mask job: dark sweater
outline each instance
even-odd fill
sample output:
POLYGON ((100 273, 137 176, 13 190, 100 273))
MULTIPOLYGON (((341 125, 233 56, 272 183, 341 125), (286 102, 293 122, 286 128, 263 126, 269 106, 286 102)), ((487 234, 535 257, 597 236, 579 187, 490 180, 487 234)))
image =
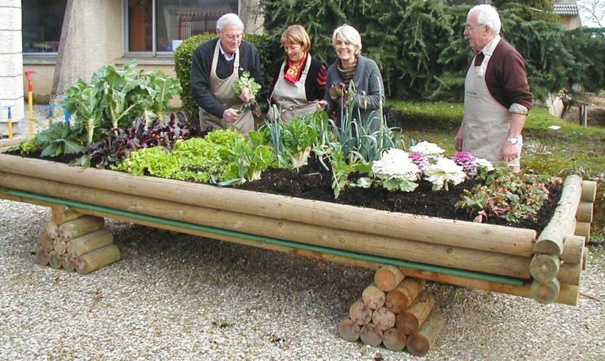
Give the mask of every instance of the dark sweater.
MULTIPOLYGON (((529 110, 533 107, 533 97, 528 82, 527 73, 524 60, 520 53, 508 42, 502 39, 495 48, 486 69, 485 78, 486 84, 489 91, 493 98, 504 107, 508 109, 514 103, 524 106, 529 110)), ((480 66, 483 59, 483 54, 479 53, 475 59, 475 65, 480 66)))
MULTIPOLYGON (((320 100, 324 97, 325 91, 327 66, 323 63, 311 57, 311 62, 305 83, 305 87, 306 97, 308 101, 320 100)), ((268 89, 267 97, 270 97, 272 93, 279 76, 281 68, 286 60, 284 60, 276 63, 272 70, 272 79, 268 89)))
MULTIPOLYGON (((219 39, 218 38, 201 43, 193 54, 190 80, 192 97, 199 106, 209 113, 217 117, 222 118, 223 112, 228 108, 217 101, 213 94, 211 94, 209 81, 215 47, 219 39)), ((238 75, 240 76, 244 71, 248 71, 258 84, 262 84, 262 74, 260 58, 257 48, 251 43, 243 40, 238 51, 240 52, 238 75)), ((234 59, 227 61, 221 52, 219 51, 218 61, 216 73, 220 79, 228 78, 233 72, 233 67, 234 59)))

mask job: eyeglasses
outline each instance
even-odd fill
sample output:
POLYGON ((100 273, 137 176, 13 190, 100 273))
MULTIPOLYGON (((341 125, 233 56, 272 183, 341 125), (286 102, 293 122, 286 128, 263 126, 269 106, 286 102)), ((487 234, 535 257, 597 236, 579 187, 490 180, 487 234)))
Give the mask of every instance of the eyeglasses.
POLYGON ((229 40, 238 40, 242 39, 243 35, 244 34, 227 34, 223 33, 226 39, 227 38, 229 40))
POLYGON ((466 25, 465 28, 466 31, 471 31, 475 29, 476 28, 483 27, 487 25, 476 25, 474 26, 466 25))

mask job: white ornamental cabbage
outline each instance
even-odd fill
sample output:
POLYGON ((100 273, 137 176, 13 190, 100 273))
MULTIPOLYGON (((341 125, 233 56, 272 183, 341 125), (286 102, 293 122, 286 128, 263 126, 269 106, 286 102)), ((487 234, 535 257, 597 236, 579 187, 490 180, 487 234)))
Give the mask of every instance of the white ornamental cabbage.
POLYGON ((436 144, 425 141, 422 141, 415 145, 410 147, 410 152, 417 152, 421 154, 427 158, 434 160, 441 156, 445 153, 445 150, 436 144))
POLYGON ((411 181, 419 180, 420 172, 419 167, 409 157, 407 152, 397 148, 391 148, 382 155, 381 159, 374 161, 372 167, 373 174, 382 178, 390 178, 405 179, 411 181))
POLYGON ((476 158, 476 160, 478 167, 484 167, 488 170, 486 171, 490 171, 494 170, 494 166, 493 165, 490 161, 480 158, 476 158))
POLYGON ((428 181, 430 181, 433 185, 432 190, 438 190, 445 189, 447 192, 449 183, 456 185, 461 183, 465 180, 466 176, 462 166, 459 166, 451 159, 440 157, 435 164, 430 165, 424 170, 428 181))

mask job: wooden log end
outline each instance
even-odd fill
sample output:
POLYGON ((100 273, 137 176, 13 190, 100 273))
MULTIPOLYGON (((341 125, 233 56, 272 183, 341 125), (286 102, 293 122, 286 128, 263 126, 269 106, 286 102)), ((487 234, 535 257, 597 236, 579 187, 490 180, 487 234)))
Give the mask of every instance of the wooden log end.
POLYGON ((433 312, 422 326, 417 333, 410 335, 407 339, 407 348, 410 353, 416 356, 425 356, 434 345, 438 336, 445 326, 445 319, 442 312, 438 310, 433 312))
POLYGON ((62 268, 67 271, 71 272, 75 271, 75 259, 72 257, 66 254, 62 256, 62 268))
POLYGON ((401 334, 410 335, 417 332, 420 326, 417 317, 410 313, 405 311, 404 311, 396 315, 396 327, 401 334))
POLYGON ((391 328, 395 326, 396 315, 385 307, 381 307, 372 313, 372 321, 380 330, 384 331, 391 328))
POLYGON ((580 202, 577 209, 576 214, 576 218, 578 222, 582 222, 591 223, 593 220, 593 203, 591 202, 580 202))
POLYGON ((61 268, 61 257, 56 251, 53 251, 49 252, 48 262, 51 267, 57 269, 61 268))
POLYGON ((376 272, 374 276, 374 282, 379 289, 385 292, 388 292, 396 288, 405 277, 403 273, 398 267, 390 265, 386 265, 379 268, 376 272))
POLYGON ((47 249, 41 245, 36 252, 35 257, 37 263, 42 266, 47 266, 49 263, 49 255, 47 249))
POLYGON ((362 301, 369 307, 374 310, 375 310, 381 307, 385 304, 385 292, 381 290, 373 283, 364 289, 362 293, 362 301))
POLYGON ((533 253, 540 253, 553 255, 560 256, 562 252, 563 248, 563 240, 561 236, 561 240, 555 239, 539 239, 536 243, 533 248, 533 253))
POLYGON ((588 245, 590 241, 591 229, 591 223, 585 222, 577 222, 575 227, 575 231, 574 234, 576 235, 585 237, 585 243, 586 247, 588 245))
POLYGON ((407 337, 395 328, 391 328, 383 332, 383 343, 386 348, 393 351, 401 351, 406 347, 407 337))
POLYGON ((349 311, 349 316, 352 321, 361 326, 367 324, 371 321, 372 311, 362 300, 358 300, 351 305, 349 311))
POLYGON ((591 202, 595 202, 597 193, 597 182, 584 180, 581 187, 582 189, 581 199, 582 201, 591 202))
POLYGON ((371 324, 367 324, 362 326, 360 332, 360 338, 363 343, 371 346, 375 347, 379 346, 382 342, 382 336, 383 332, 375 325, 371 324))
POLYGON ((556 278, 547 282, 543 282, 533 281, 530 289, 530 293, 531 297, 537 301, 542 304, 548 304, 553 302, 557 300, 561 287, 560 282, 556 278))
POLYGON ((80 274, 84 275, 101 268, 114 262, 120 259, 120 252, 117 246, 112 244, 96 250, 85 254, 77 258, 76 263, 76 271, 80 274))
POLYGON ((350 319, 345 319, 339 323, 337 328, 339 336, 344 340, 352 342, 358 340, 360 336, 360 326, 350 319))
POLYGON ((549 254, 534 254, 530 263, 530 274, 536 281, 541 282, 546 282, 556 278, 559 271, 561 262, 558 256, 549 254))

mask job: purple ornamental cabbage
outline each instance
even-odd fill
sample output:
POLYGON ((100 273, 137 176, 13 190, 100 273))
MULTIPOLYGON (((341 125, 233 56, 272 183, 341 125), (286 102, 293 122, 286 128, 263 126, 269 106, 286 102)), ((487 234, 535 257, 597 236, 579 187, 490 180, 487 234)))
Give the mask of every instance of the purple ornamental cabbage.
POLYGON ((467 151, 460 151, 455 154, 452 159, 458 165, 463 167, 463 171, 467 174, 468 178, 472 178, 476 177, 479 165, 475 157, 467 151))
POLYGON ((421 172, 424 172, 426 167, 427 165, 428 167, 429 163, 425 156, 421 153, 419 152, 410 152, 408 156, 412 161, 415 165, 416 164, 421 172))

